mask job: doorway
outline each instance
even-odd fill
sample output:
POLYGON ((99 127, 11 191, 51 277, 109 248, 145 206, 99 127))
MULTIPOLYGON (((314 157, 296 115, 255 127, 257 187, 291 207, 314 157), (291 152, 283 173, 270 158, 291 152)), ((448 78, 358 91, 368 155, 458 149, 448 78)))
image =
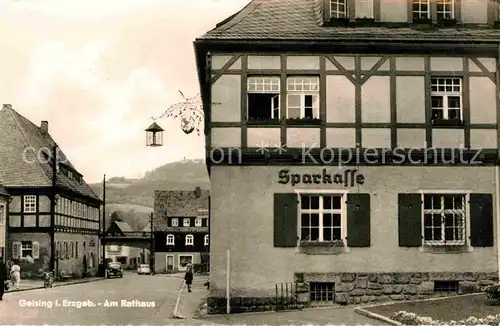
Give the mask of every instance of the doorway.
POLYGON ((85 254, 83 257, 82 267, 83 265, 83 275, 84 277, 87 276, 87 258, 85 254))
POLYGON ((169 272, 173 272, 174 270, 174 256, 172 255, 166 255, 166 271, 169 272))

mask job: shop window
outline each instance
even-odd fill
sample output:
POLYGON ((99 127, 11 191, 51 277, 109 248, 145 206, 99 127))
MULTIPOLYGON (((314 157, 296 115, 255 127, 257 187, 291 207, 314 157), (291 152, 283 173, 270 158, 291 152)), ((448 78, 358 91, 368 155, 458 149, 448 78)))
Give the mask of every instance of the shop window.
POLYGON ((310 300, 314 302, 330 302, 334 301, 335 295, 335 284, 332 282, 310 282, 310 300))
POLYGON ((287 119, 315 119, 319 118, 319 77, 287 77, 287 119))
POLYGON ((424 244, 431 246, 450 246, 465 245, 466 233, 466 218, 465 195, 461 194, 424 194, 423 224, 424 226, 424 244))
POLYGON ((247 87, 248 97, 248 120, 265 120, 280 119, 280 77, 274 77, 254 76, 248 78, 247 82, 248 88, 247 87))
POLYGON ((461 78, 453 77, 451 78, 437 77, 431 79, 431 120, 434 125, 453 124, 462 124, 462 82, 461 78))
POLYGON ((301 242, 334 242, 343 246, 343 240, 346 235, 345 229, 346 223, 344 220, 343 212, 342 195, 328 195, 302 194, 300 197, 300 236, 301 242))

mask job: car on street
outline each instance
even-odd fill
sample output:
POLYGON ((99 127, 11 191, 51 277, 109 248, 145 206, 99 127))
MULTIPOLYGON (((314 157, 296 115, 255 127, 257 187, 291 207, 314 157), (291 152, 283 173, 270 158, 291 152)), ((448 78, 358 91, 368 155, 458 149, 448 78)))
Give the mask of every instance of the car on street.
POLYGON ((140 275, 142 274, 149 275, 151 274, 151 270, 149 265, 147 264, 140 264, 138 268, 137 269, 137 274, 140 275))
POLYGON ((123 276, 123 269, 121 263, 117 262, 111 262, 108 264, 107 273, 107 278, 115 277, 119 277, 122 278, 123 276))

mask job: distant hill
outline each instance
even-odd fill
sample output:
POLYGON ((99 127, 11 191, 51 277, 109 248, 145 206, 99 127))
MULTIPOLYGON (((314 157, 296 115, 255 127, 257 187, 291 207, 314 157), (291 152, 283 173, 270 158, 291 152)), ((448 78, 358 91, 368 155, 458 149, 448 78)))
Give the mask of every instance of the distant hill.
MULTIPOLYGON (((115 211, 119 211, 126 221, 135 229, 135 226, 142 228, 144 223, 143 219, 149 220, 149 213, 153 212, 154 190, 194 190, 196 186, 205 189, 210 189, 210 184, 205 164, 203 160, 184 160, 163 165, 151 171, 146 172, 144 177, 139 179, 129 179, 122 177, 114 177, 107 179, 106 186, 106 215, 108 216, 115 211)), ((102 198, 102 183, 90 184, 90 186, 97 195, 102 198)))

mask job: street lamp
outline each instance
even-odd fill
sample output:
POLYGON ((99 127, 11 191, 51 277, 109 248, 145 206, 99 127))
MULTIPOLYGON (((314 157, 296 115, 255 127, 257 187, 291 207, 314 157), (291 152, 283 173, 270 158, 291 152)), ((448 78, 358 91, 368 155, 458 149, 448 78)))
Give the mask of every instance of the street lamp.
POLYGON ((181 128, 185 134, 191 134, 195 129, 200 135, 200 129, 199 127, 204 118, 201 98, 199 94, 190 98, 186 98, 183 93, 179 91, 183 98, 183 101, 170 106, 161 116, 152 118, 153 122, 146 130, 146 146, 153 147, 163 146, 163 133, 164 129, 157 124, 156 120, 164 117, 167 118, 179 119, 181 123, 181 128))

